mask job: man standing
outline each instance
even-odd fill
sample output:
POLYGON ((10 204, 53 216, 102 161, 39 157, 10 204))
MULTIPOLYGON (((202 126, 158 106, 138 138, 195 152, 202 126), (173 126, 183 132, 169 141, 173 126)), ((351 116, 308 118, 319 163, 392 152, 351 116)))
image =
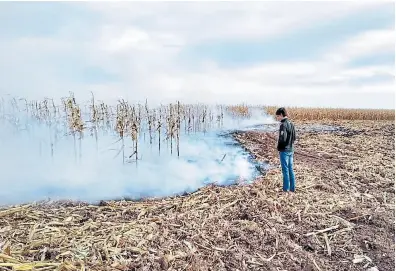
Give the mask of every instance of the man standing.
POLYGON ((282 171, 283 177, 283 192, 295 192, 295 177, 293 167, 293 154, 294 152, 293 147, 295 140, 296 136, 295 132, 295 128, 292 122, 288 118, 286 109, 282 107, 276 111, 276 119, 281 122, 280 126, 278 143, 277 148, 279 152, 282 171))

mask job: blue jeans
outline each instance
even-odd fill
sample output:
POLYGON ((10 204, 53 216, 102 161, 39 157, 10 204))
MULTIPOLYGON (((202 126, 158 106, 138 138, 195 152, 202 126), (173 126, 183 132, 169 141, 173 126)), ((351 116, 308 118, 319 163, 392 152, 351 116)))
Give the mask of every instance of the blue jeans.
POLYGON ((295 177, 293 169, 293 152, 280 152, 280 160, 282 169, 283 179, 283 191, 290 191, 294 192, 295 190, 295 177))

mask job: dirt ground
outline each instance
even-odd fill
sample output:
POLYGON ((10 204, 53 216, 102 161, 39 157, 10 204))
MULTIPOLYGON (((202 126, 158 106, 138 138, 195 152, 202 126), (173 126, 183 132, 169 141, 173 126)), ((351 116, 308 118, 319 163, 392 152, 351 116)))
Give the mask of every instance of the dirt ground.
MULTIPOLYGON (((293 211, 307 213, 302 203, 306 201, 311 211, 316 210, 308 220, 302 219, 296 223, 301 230, 309 231, 316 222, 316 231, 325 217, 338 219, 341 224, 350 229, 344 239, 335 243, 333 248, 328 236, 319 234, 314 237, 299 239, 298 243, 302 249, 321 256, 324 264, 320 269, 337 270, 363 270, 367 267, 375 266, 380 270, 394 270, 395 249, 394 176, 395 151, 394 140, 394 122, 353 121, 355 122, 344 122, 322 123, 340 128, 335 131, 323 132, 311 132, 303 127, 312 123, 297 123, 299 137, 297 144, 295 158, 295 170, 297 178, 298 193, 290 199, 290 206, 285 206, 286 212, 292 215, 293 211), (356 255, 363 255, 367 257, 363 264, 351 264, 351 260, 356 255)), ((272 139, 276 134, 253 132, 235 135, 257 159, 279 166, 278 154, 274 148, 276 142, 272 139)), ((280 178, 280 169, 269 173, 268 178, 280 178)), ((328 231, 326 235, 333 235, 334 230, 328 231)), ((330 227, 332 224, 323 225, 322 228, 330 227)))
POLYGON ((282 179, 273 134, 258 131, 236 133, 235 137, 260 161, 268 162, 275 167, 259 178, 252 184, 242 184, 229 187, 208 186, 190 195, 157 200, 134 202, 104 202, 99 206, 71 203, 28 205, 0 210, 0 270, 29 270, 34 264, 38 270, 253 270, 394 270, 395 258, 395 210, 394 191, 395 169, 394 122, 353 121, 328 123, 340 127, 336 131, 326 132, 311 131, 304 128, 308 123, 295 123, 298 128, 298 139, 295 157, 295 170, 297 182, 297 193, 287 194, 281 192, 282 179))

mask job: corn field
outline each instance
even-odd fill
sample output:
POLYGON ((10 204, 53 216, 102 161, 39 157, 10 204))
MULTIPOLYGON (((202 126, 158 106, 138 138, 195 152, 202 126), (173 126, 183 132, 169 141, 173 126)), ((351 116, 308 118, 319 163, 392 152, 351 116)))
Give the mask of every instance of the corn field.
MULTIPOLYGON (((48 127, 52 156, 58 138, 62 135, 72 136, 74 143, 74 151, 76 158, 81 157, 82 141, 83 137, 88 136, 94 137, 97 147, 101 132, 114 135, 120 143, 117 156, 122 154, 122 162, 136 162, 141 158, 139 149, 140 143, 149 144, 157 149, 159 155, 164 147, 173 155, 180 156, 180 138, 191 133, 205 133, 214 129, 222 129, 225 117, 235 120, 252 118, 252 109, 274 116, 277 107, 271 106, 264 106, 255 107, 244 104, 227 106, 221 105, 213 107, 202 104, 182 104, 178 102, 153 108, 149 107, 147 102, 143 104, 132 104, 124 100, 119 100, 116 105, 109 105, 95 99, 93 93, 89 103, 79 104, 76 100, 74 94, 70 93, 68 97, 62 99, 60 104, 51 99, 45 99, 41 101, 29 101, 25 99, 18 99, 14 98, 8 101, 2 98, 0 106, 1 117, 3 121, 7 120, 17 129, 34 129, 28 125, 32 120, 37 123, 48 127), (133 145, 133 151, 126 150, 126 145, 133 145)), ((307 108, 292 107, 287 109, 291 118, 297 120, 394 120, 394 110, 388 110, 307 108)))
MULTIPOLYGON (((331 120, 335 121, 340 120, 395 120, 395 111, 386 109, 353 109, 331 108, 313 108, 291 107, 287 107, 287 110, 290 117, 296 120, 306 121, 307 120, 331 120)), ((254 108, 256 109, 259 108, 269 114, 274 116, 276 111, 280 107, 272 106, 266 106, 262 107, 252 106, 242 104, 240 105, 229 106, 226 108, 233 116, 244 117, 250 118, 251 114, 251 109, 254 108)))
POLYGON ((117 104, 112 106, 96 100, 93 94, 90 102, 82 105, 77 102, 72 92, 69 97, 61 99, 61 103, 57 105, 52 99, 46 99, 42 101, 30 101, 15 98, 9 101, 2 100, 0 107, 1 119, 12 124, 17 129, 29 129, 32 123, 45 125, 56 135, 51 137, 51 149, 55 143, 56 137, 61 134, 73 137, 75 153, 81 155, 81 141, 86 136, 94 136, 97 146, 100 139, 99 133, 103 133, 115 135, 122 144, 118 154, 122 153, 123 161, 127 158, 136 162, 140 159, 139 152, 139 143, 146 143, 157 147, 159 155, 165 144, 170 153, 180 156, 180 138, 191 133, 205 133, 213 129, 217 129, 222 127, 227 108, 221 105, 213 107, 201 104, 188 105, 178 102, 153 108, 149 107, 147 102, 143 104, 131 104, 124 100, 119 100, 117 104), (135 147, 131 153, 126 153, 125 147, 128 140, 135 147))
MULTIPOLYGON (((291 107, 287 108, 289 116, 294 119, 303 121, 308 120, 330 120, 334 121, 339 120, 395 120, 395 110, 379 109, 355 109, 321 108, 311 108, 291 107)), ((272 106, 267 106, 263 109, 270 114, 274 115, 278 107, 272 106)))

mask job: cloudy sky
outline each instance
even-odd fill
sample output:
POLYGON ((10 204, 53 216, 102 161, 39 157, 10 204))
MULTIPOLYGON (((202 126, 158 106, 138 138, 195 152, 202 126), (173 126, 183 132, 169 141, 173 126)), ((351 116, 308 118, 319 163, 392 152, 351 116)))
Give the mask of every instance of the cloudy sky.
POLYGON ((112 100, 123 98, 133 101, 143 101, 147 97, 152 103, 169 102, 179 99, 185 102, 269 104, 278 105, 388 108, 394 108, 395 102, 394 86, 395 44, 395 3, 378 1, 332 2, 280 2, 144 2, 93 3, 61 2, 0 2, 0 95, 11 94, 35 99, 46 97, 63 97, 73 90, 78 98, 89 99, 91 90, 99 99, 112 100))

